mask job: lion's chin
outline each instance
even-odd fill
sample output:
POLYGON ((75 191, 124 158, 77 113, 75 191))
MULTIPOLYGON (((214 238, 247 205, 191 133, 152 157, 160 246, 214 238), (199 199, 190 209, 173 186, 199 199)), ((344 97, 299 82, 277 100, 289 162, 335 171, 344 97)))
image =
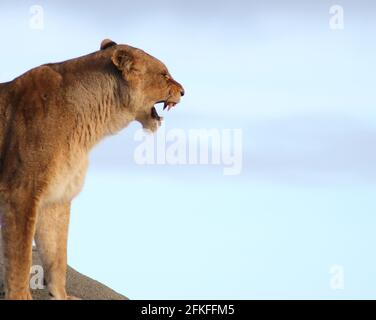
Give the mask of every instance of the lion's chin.
POLYGON ((158 119, 150 118, 149 119, 141 121, 140 122, 142 125, 143 129, 152 133, 156 132, 158 130, 162 123, 163 118, 158 119))

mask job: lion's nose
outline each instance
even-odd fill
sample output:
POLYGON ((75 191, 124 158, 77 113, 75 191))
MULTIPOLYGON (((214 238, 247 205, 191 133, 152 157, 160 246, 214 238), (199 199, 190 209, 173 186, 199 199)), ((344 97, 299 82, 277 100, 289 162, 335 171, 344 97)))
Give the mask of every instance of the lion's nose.
POLYGON ((182 97, 185 95, 185 91, 184 88, 181 88, 181 89, 180 93, 182 97))

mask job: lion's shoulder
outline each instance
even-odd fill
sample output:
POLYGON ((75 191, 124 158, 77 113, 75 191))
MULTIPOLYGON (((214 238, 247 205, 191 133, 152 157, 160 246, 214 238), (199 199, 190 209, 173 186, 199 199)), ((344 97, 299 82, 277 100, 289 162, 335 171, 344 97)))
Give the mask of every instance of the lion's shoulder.
POLYGON ((12 91, 18 94, 21 92, 24 95, 41 95, 43 96, 49 92, 52 92, 60 87, 63 78, 61 74, 55 69, 51 66, 47 65, 43 65, 30 70, 14 80, 11 84, 12 91))

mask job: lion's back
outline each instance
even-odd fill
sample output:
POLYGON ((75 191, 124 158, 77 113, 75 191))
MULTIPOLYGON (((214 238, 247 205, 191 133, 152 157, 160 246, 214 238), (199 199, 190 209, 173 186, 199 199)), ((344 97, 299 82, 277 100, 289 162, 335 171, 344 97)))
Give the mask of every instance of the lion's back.
POLYGON ((42 66, 31 70, 1 87, 0 94, 0 177, 1 182, 7 181, 13 177, 24 174, 25 166, 33 166, 37 167, 47 162, 48 150, 49 146, 53 146, 53 140, 57 145, 59 142, 56 133, 59 126, 59 120, 58 113, 63 112, 58 108, 61 103, 61 88, 62 78, 59 73, 47 66, 42 66))

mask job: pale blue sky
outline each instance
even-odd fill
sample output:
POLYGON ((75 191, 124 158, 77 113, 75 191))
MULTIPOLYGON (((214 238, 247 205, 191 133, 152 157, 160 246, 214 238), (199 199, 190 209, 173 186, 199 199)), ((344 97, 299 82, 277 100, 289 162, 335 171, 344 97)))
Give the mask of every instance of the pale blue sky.
POLYGON ((164 61, 178 81, 184 84, 187 93, 180 105, 166 116, 166 128, 194 129, 203 128, 239 128, 243 130, 243 170, 240 176, 224 177, 219 166, 137 166, 133 160, 133 153, 138 143, 132 138, 139 125, 134 124, 117 136, 108 139, 94 150, 84 191, 74 203, 69 247, 70 265, 133 298, 238 298, 375 298, 376 285, 374 249, 376 156, 375 85, 376 63, 376 46, 373 40, 376 31, 375 12, 376 6, 373 1, 262 1, 140 1, 131 5, 129 1, 100 1, 8 1, 0 5, 0 30, 2 45, 0 81, 8 81, 29 69, 44 63, 65 60, 97 50, 102 39, 107 38, 139 47, 164 61), (335 32, 329 28, 329 7, 334 4, 342 4, 345 14, 345 30, 335 32), (43 5, 46 25, 42 31, 29 28, 29 7, 34 4, 43 5), (336 291, 330 288, 330 267, 337 264, 345 269, 345 289, 336 291))

